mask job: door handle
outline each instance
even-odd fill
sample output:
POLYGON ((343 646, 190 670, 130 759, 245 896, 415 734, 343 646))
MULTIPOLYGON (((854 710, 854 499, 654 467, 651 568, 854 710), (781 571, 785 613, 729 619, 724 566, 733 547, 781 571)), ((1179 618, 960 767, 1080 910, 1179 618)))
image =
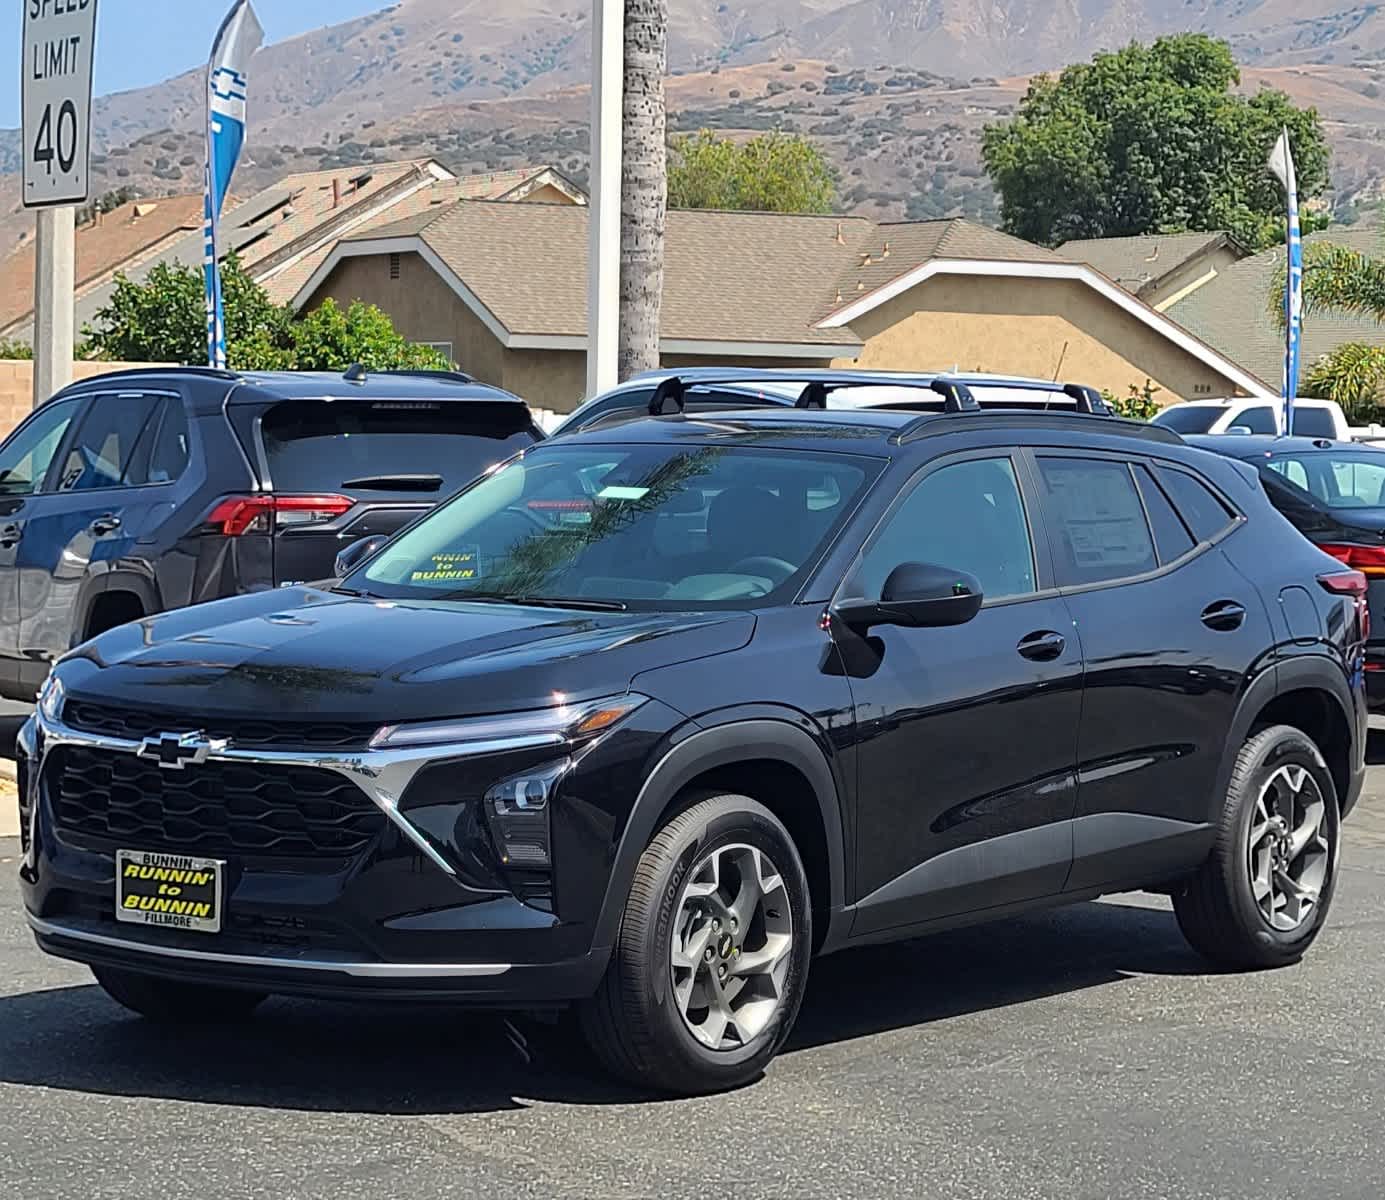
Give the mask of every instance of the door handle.
POLYGON ((107 514, 93 520, 88 530, 94 535, 99 537, 114 532, 120 528, 122 524, 121 518, 113 514, 107 514))
POLYGON ((1221 601, 1208 606, 1201 615, 1201 620, 1207 627, 1216 631, 1229 632, 1238 629, 1244 622, 1247 610, 1239 603, 1232 601, 1221 601))
POLYGON ((8 549, 17 545, 22 538, 22 531, 20 526, 16 524, 11 524, 0 527, 0 548, 8 549))
POLYGON ((1018 643, 1017 650, 1021 656, 1034 661, 1046 662, 1055 660, 1063 654, 1067 642, 1063 635, 1054 631, 1039 631, 1024 638, 1018 643))

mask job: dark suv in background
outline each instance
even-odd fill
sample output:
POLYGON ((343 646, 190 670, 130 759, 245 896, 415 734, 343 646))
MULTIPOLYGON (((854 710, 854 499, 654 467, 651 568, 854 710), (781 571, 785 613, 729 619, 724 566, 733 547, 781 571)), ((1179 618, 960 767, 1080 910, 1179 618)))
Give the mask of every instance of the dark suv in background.
POLYGON ((370 534, 392 534, 497 462, 542 438, 525 403, 515 396, 455 374, 234 373, 187 368, 113 373, 65 389, 33 413, 0 447, 0 695, 31 700, 54 658, 90 637, 129 620, 198 602, 328 578, 341 546, 370 534))
POLYGON ((1324 925, 1337 875, 1341 820, 1358 798, 1364 774, 1364 578, 1306 542, 1268 502, 1250 467, 1187 447, 1173 432, 1103 416, 1098 396, 1074 397, 1078 412, 982 411, 964 384, 932 380, 915 410, 822 411, 825 393, 871 376, 822 375, 794 406, 680 416, 681 388, 660 385, 674 413, 549 440, 514 458, 396 537, 338 584, 243 596, 113 629, 58 662, 20 739, 21 893, 41 948, 86 964, 119 1003, 156 1020, 213 1020, 247 1014, 269 994, 435 1000, 527 1009, 576 1005, 589 1041, 612 1071, 659 1089, 703 1092, 753 1079, 789 1036, 814 955, 1141 887, 1168 893, 1191 945, 1224 967, 1270 967, 1297 961, 1324 925))

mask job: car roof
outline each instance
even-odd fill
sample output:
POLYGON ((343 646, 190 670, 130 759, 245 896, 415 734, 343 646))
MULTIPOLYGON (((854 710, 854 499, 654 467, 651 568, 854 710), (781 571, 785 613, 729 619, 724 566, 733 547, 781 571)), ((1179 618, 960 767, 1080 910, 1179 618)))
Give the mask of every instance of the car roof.
POLYGON ((201 380, 229 389, 228 404, 259 403, 275 399, 358 399, 375 400, 524 402, 516 395, 455 372, 365 372, 359 379, 349 379, 346 373, 328 372, 259 371, 236 372, 197 367, 166 367, 116 371, 81 381, 69 389, 77 393, 104 390, 115 384, 134 387, 144 381, 169 383, 201 380))
MULTIPOLYGON (((1221 397, 1177 401, 1164 407, 1163 411, 1179 408, 1206 407, 1226 408, 1236 406, 1258 406, 1282 404, 1282 399, 1275 397, 1221 397)), ((1335 402, 1315 398, 1299 397, 1294 400, 1295 406, 1322 407, 1331 407, 1335 402)))
POLYGON ((1298 436, 1284 437, 1269 435, 1202 434, 1184 434, 1183 439, 1188 445, 1236 458, 1251 459, 1286 454, 1320 453, 1329 451, 1356 450, 1372 453, 1383 453, 1379 448, 1346 441, 1298 436))

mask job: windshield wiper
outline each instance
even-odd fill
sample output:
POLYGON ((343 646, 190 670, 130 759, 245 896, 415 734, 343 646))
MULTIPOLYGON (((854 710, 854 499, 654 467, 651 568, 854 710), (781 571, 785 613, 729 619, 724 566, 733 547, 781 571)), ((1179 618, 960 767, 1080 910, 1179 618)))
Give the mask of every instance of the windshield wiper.
POLYGON ((455 601, 474 601, 484 603, 496 603, 545 608, 621 612, 628 611, 628 606, 620 601, 580 598, 548 597, 525 596, 494 592, 460 590, 444 595, 441 599, 455 601))
POLYGON ((432 474, 397 474, 372 476, 346 481, 341 485, 343 489, 433 492, 440 490, 444 481, 442 475, 432 474))

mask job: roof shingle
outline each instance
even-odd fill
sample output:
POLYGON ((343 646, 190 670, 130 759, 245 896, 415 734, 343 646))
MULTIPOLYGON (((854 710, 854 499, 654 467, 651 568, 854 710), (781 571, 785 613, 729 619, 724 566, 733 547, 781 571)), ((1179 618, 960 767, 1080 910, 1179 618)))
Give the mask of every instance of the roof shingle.
POLYGON ((1070 241, 1059 247, 1059 255, 1065 259, 1088 264, 1133 294, 1140 295, 1155 288, 1161 280, 1201 254, 1230 241, 1227 234, 1214 231, 1077 240, 1070 241))
MULTIPOLYGON (((1166 314, 1271 387, 1278 388, 1283 378, 1284 336, 1270 308, 1272 291, 1285 274, 1285 250, 1275 247, 1238 262, 1171 307, 1166 314)), ((1304 317, 1302 361, 1304 374, 1321 357, 1349 341, 1385 346, 1385 328, 1368 318, 1314 312, 1304 317)), ((1335 229, 1305 236, 1305 244, 1323 242, 1346 246, 1366 254, 1377 255, 1385 251, 1380 230, 1335 229)))

